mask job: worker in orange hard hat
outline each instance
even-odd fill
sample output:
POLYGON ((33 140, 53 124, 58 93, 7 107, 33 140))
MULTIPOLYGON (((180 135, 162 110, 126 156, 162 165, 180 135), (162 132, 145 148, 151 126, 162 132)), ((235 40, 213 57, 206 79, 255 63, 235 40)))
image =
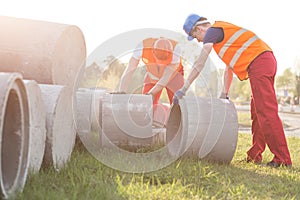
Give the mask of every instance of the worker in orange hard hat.
POLYGON ((144 82, 142 94, 148 94, 153 95, 153 104, 157 104, 161 95, 163 88, 167 88, 166 89, 170 104, 172 103, 173 97, 175 92, 182 87, 184 82, 183 73, 184 73, 180 53, 180 47, 177 42, 171 39, 160 37, 162 38, 148 38, 143 40, 135 49, 127 67, 122 76, 120 82, 119 91, 126 92, 127 89, 132 76, 138 65, 140 60, 142 60, 146 66, 146 74, 144 78, 144 82))
POLYGON ((203 48, 198 58, 194 64, 192 70, 182 88, 175 93, 173 101, 175 105, 185 94, 190 85, 198 76, 202 70, 210 52, 214 49, 221 60, 227 65, 224 74, 224 86, 220 98, 227 98, 228 93, 232 80, 233 73, 235 73, 240 80, 245 80, 249 78, 252 93, 251 106, 252 132, 252 146, 247 153, 247 161, 258 163, 262 162, 262 155, 267 144, 274 157, 266 166, 276 167, 283 166, 291 166, 292 163, 284 132, 282 123, 278 114, 278 105, 274 87, 274 83, 277 67, 277 63, 272 50, 264 41, 251 31, 230 23, 222 21, 217 21, 212 24, 204 17, 194 14, 190 14, 184 22, 183 28, 188 36, 188 40, 192 40, 196 38, 198 42, 203 42, 203 48))

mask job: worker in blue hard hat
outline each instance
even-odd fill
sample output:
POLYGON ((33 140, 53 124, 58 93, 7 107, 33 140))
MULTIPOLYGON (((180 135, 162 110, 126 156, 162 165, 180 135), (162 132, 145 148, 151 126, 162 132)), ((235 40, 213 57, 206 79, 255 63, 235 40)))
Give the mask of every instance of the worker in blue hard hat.
POLYGON ((233 73, 241 80, 247 80, 249 77, 252 94, 251 103, 252 135, 252 146, 247 153, 247 161, 258 163, 262 162, 262 155, 267 145, 275 157, 266 165, 275 167, 282 166, 291 166, 292 164, 281 120, 278 115, 278 106, 274 87, 274 83, 277 67, 277 63, 271 48, 261 39, 257 35, 251 31, 227 22, 217 21, 212 24, 205 18, 196 14, 192 14, 187 17, 183 26, 183 29, 188 36, 188 40, 197 39, 198 42, 203 42, 203 46, 202 50, 182 88, 177 91, 174 96, 173 103, 177 105, 179 100, 183 97, 193 81, 199 76, 212 49, 214 49, 221 60, 227 65, 224 74, 224 84, 222 92, 220 95, 221 98, 228 98, 228 93, 233 77, 233 73))

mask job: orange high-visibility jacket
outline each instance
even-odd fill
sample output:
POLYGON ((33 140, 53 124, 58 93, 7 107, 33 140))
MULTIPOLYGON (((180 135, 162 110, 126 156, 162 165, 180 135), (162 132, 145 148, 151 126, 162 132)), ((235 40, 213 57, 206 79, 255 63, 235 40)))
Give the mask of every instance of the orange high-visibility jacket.
POLYGON ((220 42, 213 45, 214 49, 218 55, 225 63, 227 65, 231 67, 240 80, 246 80, 248 77, 248 73, 247 69, 253 60, 262 53, 266 51, 272 51, 272 49, 256 35, 250 31, 235 25, 226 22, 216 21, 211 27, 222 28, 224 33, 224 39, 220 42))
MULTIPOLYGON (((146 68, 148 75, 151 80, 151 83, 156 83, 162 76, 164 72, 165 67, 169 65, 172 61, 173 57, 173 52, 170 52, 171 56, 166 60, 162 61, 156 61, 155 56, 153 52, 153 48, 155 41, 159 38, 149 38, 144 40, 143 41, 143 46, 142 59, 146 66, 146 68)), ((180 62, 178 67, 171 79, 176 76, 177 72, 178 72, 183 75, 183 66, 180 57, 180 62)), ((176 46, 177 42, 173 40, 169 39, 173 46, 174 47, 176 46)))

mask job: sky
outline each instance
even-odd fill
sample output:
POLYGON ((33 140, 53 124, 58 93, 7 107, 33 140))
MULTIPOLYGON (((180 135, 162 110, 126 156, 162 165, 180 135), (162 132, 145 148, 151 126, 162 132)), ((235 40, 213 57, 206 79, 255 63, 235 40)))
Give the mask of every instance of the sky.
POLYGON ((274 0, 253 0, 249 1, 233 0, 155 0, 148 1, 142 0, 119 0, 95 1, 87 0, 83 1, 73 0, 53 0, 49 1, 45 0, 28 0, 24 1, 10 0, 1 2, 0 11, 0 15, 5 16, 47 21, 78 26, 84 34, 87 50, 87 55, 91 54, 96 48, 104 42, 119 34, 137 29, 150 28, 159 28, 184 33, 182 26, 187 16, 192 13, 196 13, 207 18, 212 21, 218 20, 227 21, 253 31, 268 44, 273 50, 278 62, 278 74, 282 73, 287 68, 291 68, 293 72, 300 73, 300 66, 298 69, 296 59, 300 57, 300 28, 299 24, 300 14, 298 5, 296 0, 288 0, 284 1, 274 0))

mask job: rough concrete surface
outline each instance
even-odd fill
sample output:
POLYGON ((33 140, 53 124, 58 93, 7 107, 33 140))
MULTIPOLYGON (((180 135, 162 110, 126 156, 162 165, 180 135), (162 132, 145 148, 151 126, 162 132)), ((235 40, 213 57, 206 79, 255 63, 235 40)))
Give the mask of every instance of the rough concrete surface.
POLYGON ((1 28, 0 35, 0 71, 7 72, 17 72, 21 73, 24 79, 35 80, 41 84, 56 84, 73 86, 78 72, 85 61, 86 55, 86 47, 84 37, 80 29, 75 26, 50 22, 1 16, 0 17, 0 24, 1 28))
POLYGON ((46 112, 44 103, 42 97, 41 90, 36 81, 32 80, 24 80, 25 85, 27 94, 29 109, 29 113, 30 119, 29 117, 30 135, 30 143, 29 147, 30 151, 29 170, 35 173, 39 171, 41 167, 44 155, 45 148, 46 134, 46 112))
POLYGON ((1 166, 0 174, 1 196, 5 198, 13 198, 16 192, 22 191, 27 178, 29 158, 29 117, 28 102, 25 87, 20 74, 14 73, 0 73, 0 86, 1 84, 0 93, 0 144, 1 149, 0 168, 1 166))
POLYGON ((56 170, 60 170, 69 159, 71 155, 75 143, 76 135, 74 124, 72 109, 71 97, 72 91, 68 87, 59 85, 54 85, 38 84, 42 92, 42 96, 46 110, 46 128, 47 132, 46 137, 46 146, 44 160, 45 163, 48 164, 52 163, 56 170))

